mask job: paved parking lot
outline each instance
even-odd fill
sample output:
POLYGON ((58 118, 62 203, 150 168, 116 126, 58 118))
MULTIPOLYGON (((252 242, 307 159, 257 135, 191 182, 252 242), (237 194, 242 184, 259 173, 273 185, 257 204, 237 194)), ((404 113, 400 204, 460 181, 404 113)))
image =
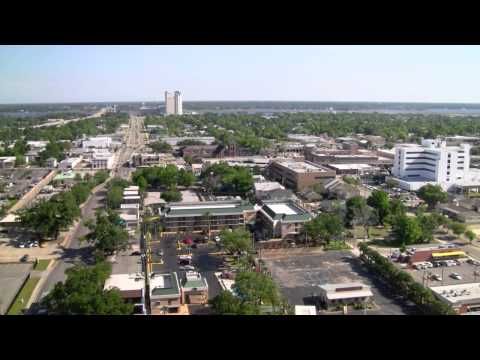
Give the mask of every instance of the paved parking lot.
MULTIPOLYGON (((183 278, 185 271, 180 270, 177 260, 177 255, 181 253, 176 248, 176 241, 184 238, 183 236, 172 234, 164 235, 160 241, 152 241, 151 247, 152 251, 152 271, 162 273, 174 271, 179 275, 179 280, 183 278), (162 249, 164 254, 162 258, 156 253, 162 249), (163 264, 160 263, 163 258, 163 264)), ((209 299, 215 297, 221 290, 220 286, 213 273, 217 271, 222 262, 220 257, 210 254, 218 250, 215 245, 199 244, 196 249, 184 250, 184 252, 191 252, 192 256, 192 264, 200 274, 206 278, 209 289, 209 299)))
POLYGON ((480 281, 480 276, 475 275, 473 271, 477 271, 480 275, 480 267, 465 262, 460 265, 448 267, 443 266, 435 268, 430 268, 425 270, 405 269, 404 270, 412 275, 413 278, 420 283, 423 283, 427 286, 431 286, 454 285, 459 284, 476 282, 480 281), (440 281, 429 279, 429 274, 439 275, 443 281, 440 281), (456 280, 449 275, 454 272, 459 274, 462 278, 461 280, 456 280))
POLYGON ((32 184, 37 184, 41 179, 47 175, 51 171, 48 169, 0 169, 0 183, 7 184, 11 183, 14 185, 10 187, 6 187, 5 191, 5 195, 9 197, 22 196, 25 192, 29 190, 29 186, 32 184))
POLYGON ((292 305, 312 304, 312 297, 318 296, 318 285, 329 283, 338 283, 358 281, 370 286, 374 295, 373 300, 377 306, 377 309, 369 310, 367 314, 378 315, 402 315, 415 313, 417 309, 411 304, 407 304, 396 296, 361 265, 360 261, 348 251, 330 251, 314 254, 286 254, 281 257, 266 258, 262 256, 272 276, 279 286, 282 293, 292 305))
POLYGON ((14 299, 19 290, 31 269, 33 264, 22 264, 0 264, 0 315, 2 315, 7 311, 9 306, 14 299))

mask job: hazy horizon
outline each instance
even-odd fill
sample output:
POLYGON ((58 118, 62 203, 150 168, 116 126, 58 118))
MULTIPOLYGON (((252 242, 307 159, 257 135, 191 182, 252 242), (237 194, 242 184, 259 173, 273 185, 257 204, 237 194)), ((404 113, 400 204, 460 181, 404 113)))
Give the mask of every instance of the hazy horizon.
POLYGON ((185 102, 330 102, 480 104, 480 95, 477 89, 480 78, 477 68, 480 58, 480 46, 242 46, 238 45, 222 46, 75 46, 0 46, 0 105, 112 102, 163 102, 164 91, 181 90, 185 102))

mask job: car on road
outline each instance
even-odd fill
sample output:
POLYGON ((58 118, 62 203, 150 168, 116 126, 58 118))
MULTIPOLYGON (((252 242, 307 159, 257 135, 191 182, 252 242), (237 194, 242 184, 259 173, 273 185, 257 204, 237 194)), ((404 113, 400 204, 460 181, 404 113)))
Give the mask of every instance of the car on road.
POLYGON ((454 279, 459 280, 463 279, 462 278, 462 276, 457 273, 453 272, 455 273, 451 273, 450 276, 451 277, 454 279))
POLYGON ((141 252, 139 251, 135 251, 131 253, 131 256, 140 256, 141 254, 141 252))
POLYGON ((186 265, 184 266, 180 266, 179 269, 181 270, 190 271, 194 271, 195 269, 195 267, 191 265, 186 265))
POLYGON ((29 255, 25 255, 21 257, 20 262, 27 262, 29 258, 29 255))
POLYGON ((162 257, 164 254, 163 250, 157 250, 156 255, 162 257))
POLYGON ((436 274, 435 273, 432 277, 432 279, 433 279, 437 281, 442 281, 442 277, 440 275, 436 274))
POLYGON ((426 268, 433 268, 433 264, 430 262, 425 262, 424 265, 426 268))

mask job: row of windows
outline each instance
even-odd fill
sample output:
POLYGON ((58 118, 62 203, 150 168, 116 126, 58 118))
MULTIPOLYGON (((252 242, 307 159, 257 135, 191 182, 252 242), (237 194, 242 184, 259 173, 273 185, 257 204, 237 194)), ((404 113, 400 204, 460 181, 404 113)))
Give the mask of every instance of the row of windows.
POLYGON ((408 162, 410 163, 406 163, 406 165, 425 165, 429 166, 436 167, 436 164, 433 164, 425 162, 408 162))
POLYGON ((408 168, 404 170, 409 171, 426 171, 428 172, 435 173, 435 171, 430 169, 424 168, 408 168))
POLYGON ((406 157, 406 160, 428 160, 436 162, 439 159, 433 158, 422 156, 419 157, 406 157))

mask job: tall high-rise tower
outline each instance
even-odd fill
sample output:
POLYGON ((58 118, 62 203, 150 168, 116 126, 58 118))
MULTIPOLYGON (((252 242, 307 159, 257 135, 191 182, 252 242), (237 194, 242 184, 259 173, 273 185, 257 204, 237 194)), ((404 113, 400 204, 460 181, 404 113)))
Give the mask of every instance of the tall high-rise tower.
POLYGON ((175 91, 174 96, 175 110, 175 114, 178 115, 182 115, 183 113, 182 96, 180 91, 175 91))
POLYGON ((165 112, 167 115, 171 115, 175 114, 175 96, 167 91, 165 93, 165 112))

